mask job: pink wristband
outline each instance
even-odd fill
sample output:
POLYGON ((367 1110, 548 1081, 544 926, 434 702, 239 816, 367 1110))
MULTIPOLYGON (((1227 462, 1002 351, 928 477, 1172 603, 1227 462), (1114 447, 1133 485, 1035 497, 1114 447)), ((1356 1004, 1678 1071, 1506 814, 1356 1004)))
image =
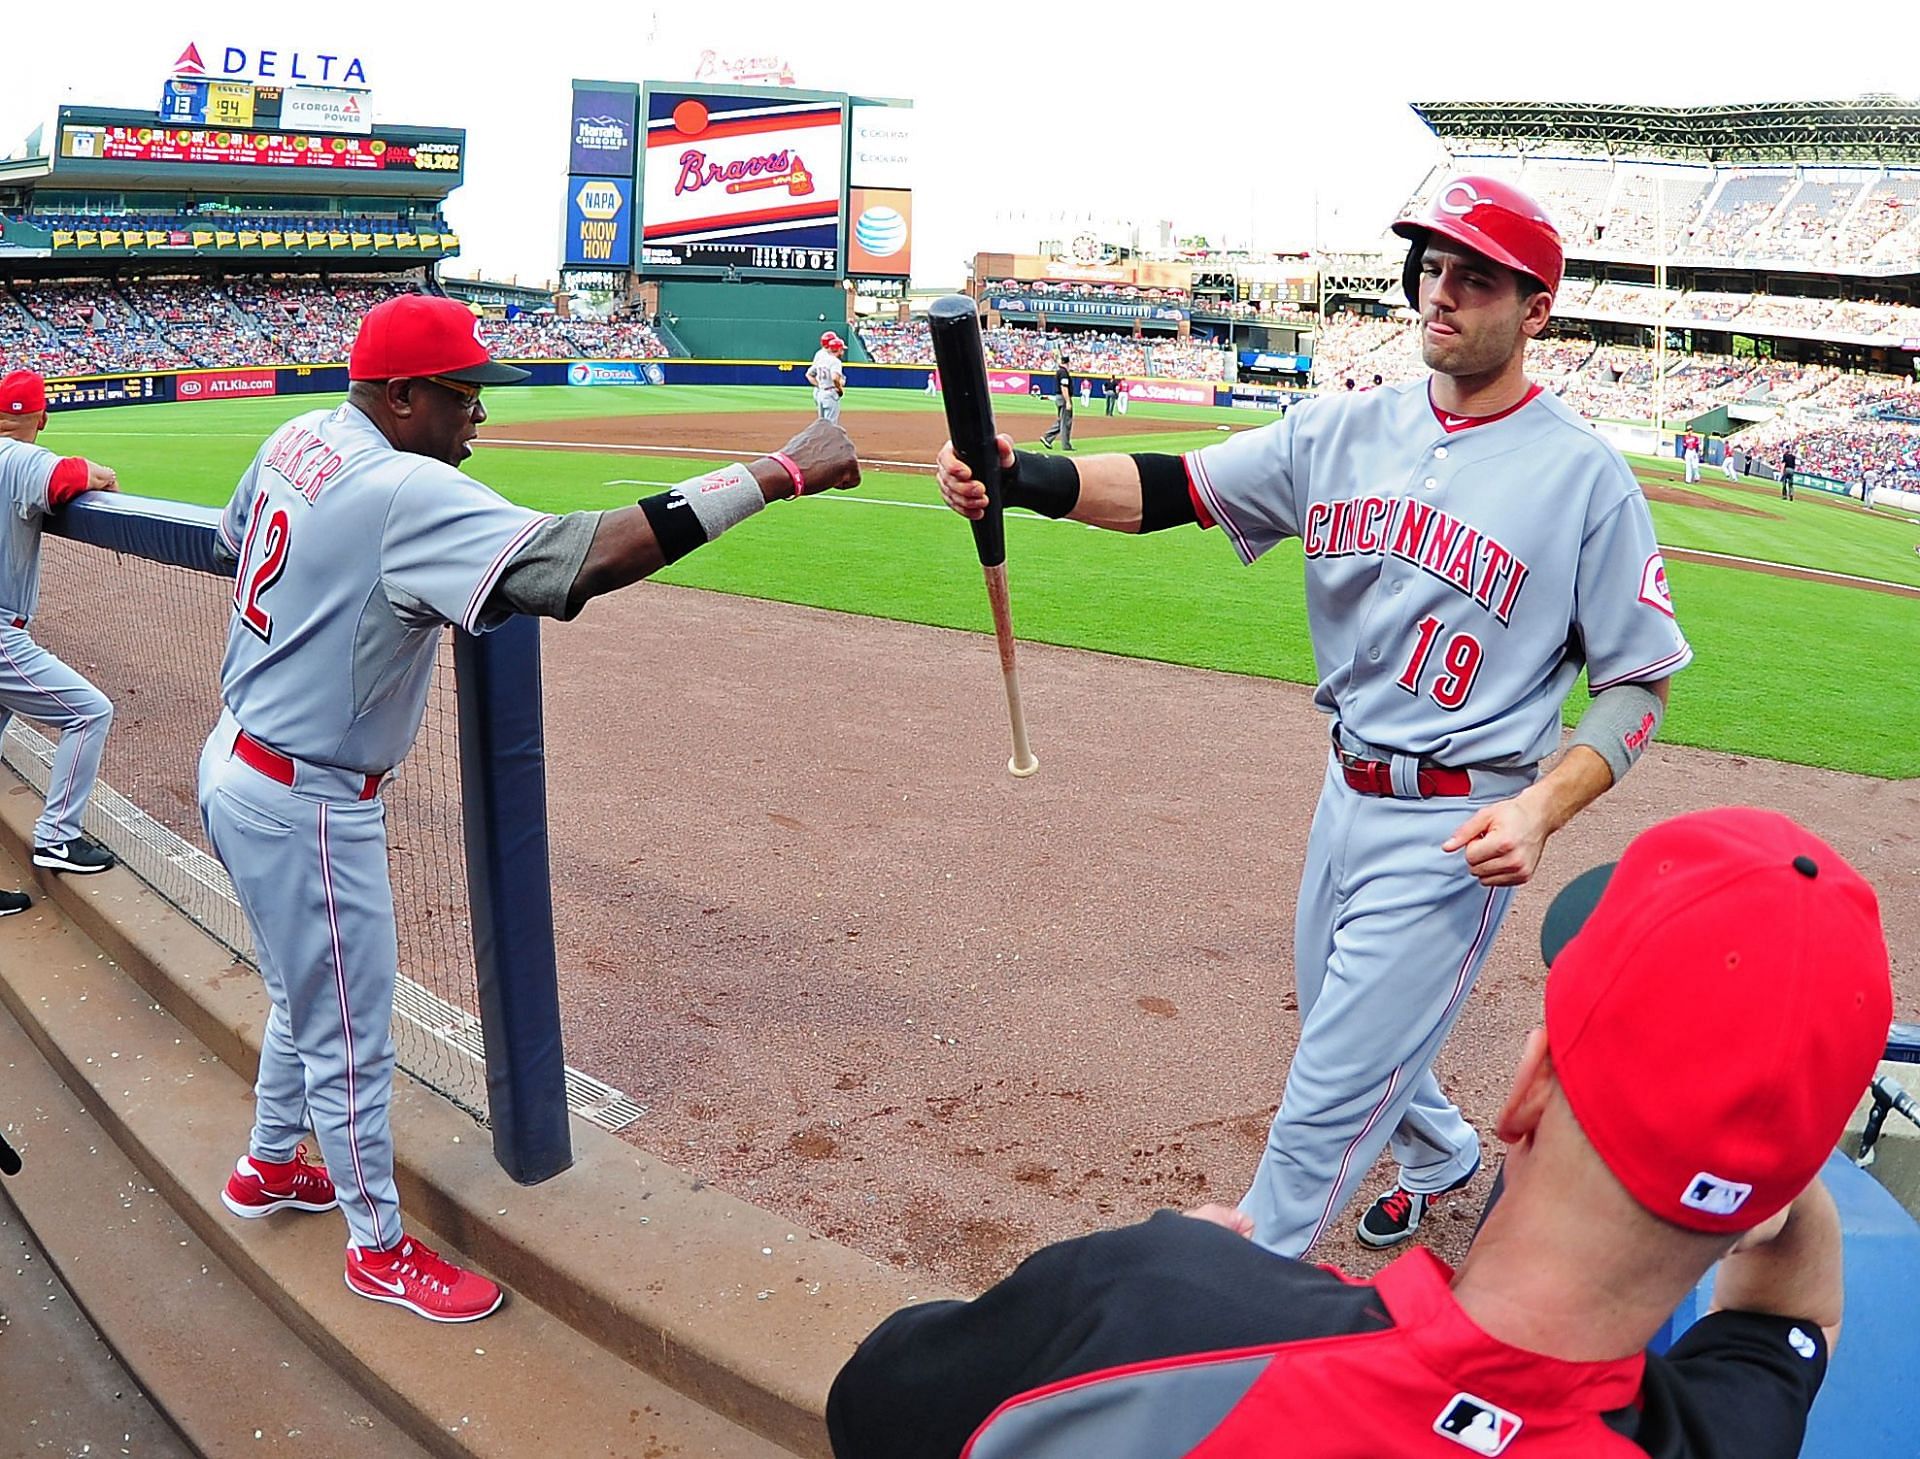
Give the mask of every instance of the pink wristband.
POLYGON ((782 451, 774 451, 768 456, 785 469, 792 481, 796 498, 805 494, 805 483, 803 474, 792 458, 782 451))

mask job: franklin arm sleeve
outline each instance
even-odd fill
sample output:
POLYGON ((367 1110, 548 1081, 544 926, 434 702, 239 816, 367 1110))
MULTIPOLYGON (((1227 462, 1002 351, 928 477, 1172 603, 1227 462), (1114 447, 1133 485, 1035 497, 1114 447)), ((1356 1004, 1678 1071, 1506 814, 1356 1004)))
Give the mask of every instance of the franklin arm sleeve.
POLYGON ((1615 786, 1635 765, 1656 734, 1666 708, 1659 696, 1640 683, 1628 682, 1605 688, 1593 697, 1578 723, 1571 744, 1589 746, 1608 764, 1615 786))

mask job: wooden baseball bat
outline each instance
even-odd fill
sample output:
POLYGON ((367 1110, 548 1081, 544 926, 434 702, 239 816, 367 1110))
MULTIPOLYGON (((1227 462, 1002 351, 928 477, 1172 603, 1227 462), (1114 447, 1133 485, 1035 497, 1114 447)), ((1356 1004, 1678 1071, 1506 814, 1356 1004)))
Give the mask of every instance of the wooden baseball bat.
POLYGON ((989 596, 1009 714, 1013 751, 1007 770, 1016 777, 1032 776, 1040 766, 1029 745, 1018 678, 1006 569, 1001 475, 984 353, 975 301, 960 294, 937 298, 927 312, 950 436, 956 453, 987 490, 988 506, 981 520, 970 523, 989 596))

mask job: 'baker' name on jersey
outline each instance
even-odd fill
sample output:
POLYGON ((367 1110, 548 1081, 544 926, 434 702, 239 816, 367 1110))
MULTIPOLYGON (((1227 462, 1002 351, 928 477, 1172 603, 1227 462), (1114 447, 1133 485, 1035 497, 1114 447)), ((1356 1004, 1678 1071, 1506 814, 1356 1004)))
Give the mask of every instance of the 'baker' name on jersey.
POLYGON ((1303 552, 1308 559, 1364 555, 1391 555, 1422 569, 1472 598, 1506 624, 1530 571, 1526 564, 1494 538, 1439 508, 1410 497, 1367 497, 1309 504, 1302 534, 1303 552))
POLYGON ((264 465, 287 480, 292 487, 312 503, 344 465, 343 458, 315 433, 302 427, 289 425, 275 440, 264 465))

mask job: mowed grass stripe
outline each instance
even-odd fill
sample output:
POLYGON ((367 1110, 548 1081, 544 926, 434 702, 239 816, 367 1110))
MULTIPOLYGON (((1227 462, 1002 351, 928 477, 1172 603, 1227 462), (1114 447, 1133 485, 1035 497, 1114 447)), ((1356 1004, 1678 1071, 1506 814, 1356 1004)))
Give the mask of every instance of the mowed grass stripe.
MULTIPOLYGON (((1679 677, 1664 740, 1900 779, 1920 774, 1920 738, 1910 734, 1912 665, 1920 661, 1920 604, 1883 594, 1720 567, 1674 562, 1669 573, 1697 661, 1679 677)), ((1243 569, 1220 534, 1180 531, 1136 538, 1035 521, 1013 535, 1010 568, 1018 632, 1036 641, 1307 683, 1316 676, 1306 632, 1299 547, 1290 543, 1243 569)), ((660 575, 665 582, 983 633, 991 628, 970 535, 959 520, 935 511, 851 512, 806 502, 771 511, 660 575)), ((57 416, 46 443, 62 451, 96 454, 120 469, 131 489, 221 506, 261 440, 293 413, 330 402, 316 397, 131 408, 57 416)), ((1757 519, 1659 502, 1652 507, 1661 540, 1678 545, 1916 584, 1915 528, 1823 498, 1757 519)), ((684 479, 710 469, 712 458, 485 447, 468 469, 513 499, 550 512, 618 506, 657 488, 609 483, 684 479)), ((729 411, 805 409, 804 391, 739 387, 505 390, 488 396, 495 422, 663 414, 721 406, 729 411)), ((1100 448, 1179 450, 1220 438, 1213 424, 1244 421, 1247 413, 1147 406, 1141 413, 1195 421, 1195 431, 1100 440, 1100 448)), ((937 488, 927 474, 874 471, 856 495, 873 501, 937 504, 937 488)), ((995 405, 1021 440, 1035 438, 1052 416, 1046 404, 1015 398, 995 405)), ((899 391, 889 408, 937 411, 937 399, 899 391)), ((1726 499, 1766 510, 1767 498, 1726 488, 1726 499)))

